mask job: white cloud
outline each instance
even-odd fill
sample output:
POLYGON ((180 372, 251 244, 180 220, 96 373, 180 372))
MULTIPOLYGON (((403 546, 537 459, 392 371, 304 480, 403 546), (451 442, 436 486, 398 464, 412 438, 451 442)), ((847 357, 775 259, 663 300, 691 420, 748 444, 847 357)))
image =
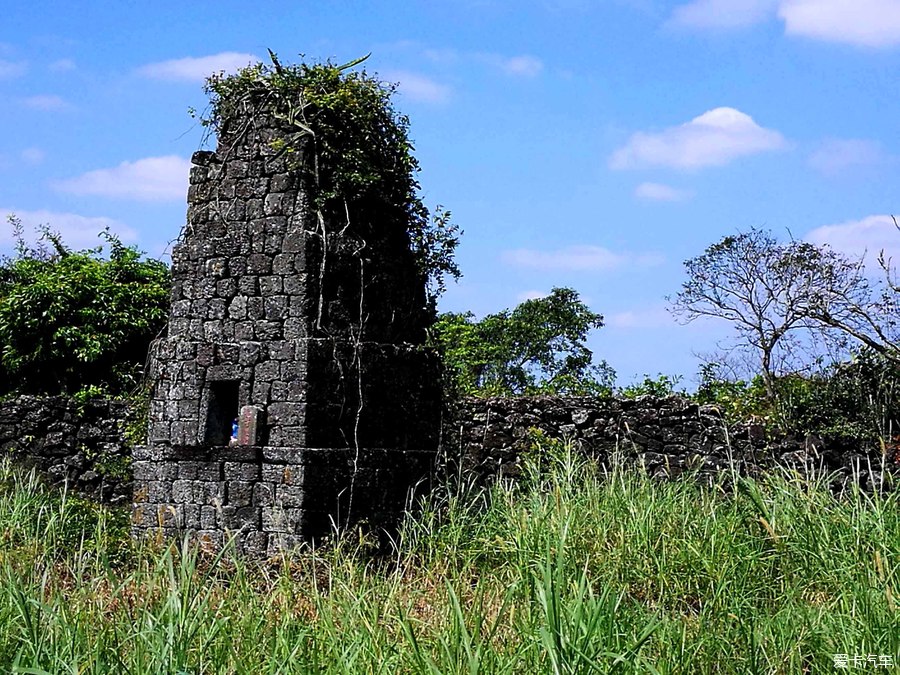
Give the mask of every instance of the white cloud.
POLYGON ((785 23, 786 34, 867 47, 887 47, 900 45, 900 3, 896 0, 780 0, 778 15, 785 23))
POLYGON ((27 164, 34 165, 40 164, 45 158, 46 154, 42 149, 31 147, 23 150, 20 154, 21 157, 27 164))
POLYGON ((881 250, 896 261, 900 261, 900 234, 889 215, 875 215, 858 220, 819 227, 808 233, 805 238, 809 242, 820 245, 827 244, 836 250, 853 257, 866 256, 867 261, 872 264, 881 250))
POLYGON ((508 58, 503 58, 500 63, 501 69, 506 73, 510 75, 526 77, 535 77, 541 74, 544 68, 544 64, 539 58, 528 55, 522 55, 508 58))
POLYGON ((473 59, 489 66, 508 76, 524 78, 535 78, 544 71, 544 64, 542 60, 532 55, 505 56, 500 54, 484 52, 468 55, 473 59))
POLYGON ((672 25, 701 29, 720 29, 739 28, 763 22, 777 17, 784 22, 786 35, 802 37, 866 47, 890 47, 900 45, 900 3, 896 0, 694 0, 675 8, 670 19, 672 25))
POLYGON ((185 200, 191 161, 180 157, 171 155, 140 159, 133 162, 123 162, 116 167, 91 171, 74 178, 57 182, 53 185, 58 190, 80 195, 94 195, 143 201, 168 201, 185 200))
POLYGON ((689 199, 693 196, 693 192, 688 190, 683 190, 662 184, 650 182, 646 182, 639 185, 635 188, 634 195, 641 199, 653 201, 663 201, 674 202, 685 201, 689 199))
MULTIPOLYGON (((436 63, 450 65, 458 63, 461 59, 461 55, 458 50, 451 48, 429 48, 423 50, 422 55, 426 58, 436 63)), ((413 46, 417 46, 416 43, 412 43, 413 46)))
POLYGON ((555 270, 580 271, 607 271, 627 265, 635 265, 644 267, 657 265, 663 263, 663 257, 655 253, 634 254, 625 252, 617 253, 603 247, 591 245, 578 245, 552 251, 545 251, 530 249, 517 249, 505 251, 501 254, 501 260, 509 265, 546 271, 555 270))
MULTIPOLYGON (((63 241, 66 245, 76 249, 93 247, 103 243, 97 235, 107 228, 126 242, 135 241, 137 237, 135 230, 112 218, 83 216, 78 214, 45 210, 26 211, 13 209, 0 209, 0 215, 15 214, 21 221, 25 230, 26 239, 33 244, 36 238, 34 230, 37 226, 46 225, 53 231, 59 232, 63 241)), ((0 245, 8 245, 12 243, 11 229, 7 226, 0 226, 0 245)))
POLYGON ((647 329, 674 326, 678 324, 664 306, 653 306, 653 307, 634 309, 616 313, 607 317, 606 323, 608 327, 622 329, 647 329))
POLYGON ((443 103, 449 100, 452 91, 449 86, 436 81, 423 75, 406 71, 389 71, 382 74, 385 81, 398 83, 400 92, 411 100, 426 103, 443 103))
POLYGON ((62 73, 72 71, 76 69, 76 65, 74 61, 70 59, 60 59, 55 61, 54 61, 48 65, 48 69, 52 72, 62 73))
POLYGON ((768 19, 778 4, 778 0, 695 0, 687 4, 676 7, 672 14, 670 21, 673 25, 693 28, 708 29, 725 29, 738 28, 755 24, 768 19))
POLYGON ((4 60, 0 60, 0 79, 9 79, 21 76, 26 72, 27 68, 26 64, 21 62, 13 62, 4 60))
POLYGON ((836 175, 847 169, 863 166, 879 164, 886 159, 879 143, 867 140, 851 139, 831 139, 822 143, 818 150, 811 154, 809 158, 809 163, 811 167, 827 175, 836 175))
POLYGON ((251 64, 259 62, 258 58, 252 54, 233 52, 223 52, 217 54, 200 57, 187 57, 148 64, 138 69, 138 74, 155 79, 188 82, 202 82, 211 74, 221 72, 232 73, 251 64))
POLYGON ((22 104, 31 109, 43 111, 60 111, 69 109, 71 106, 66 100, 59 96, 55 95, 35 95, 22 99, 22 104))
POLYGON ((646 166, 664 166, 686 169, 694 169, 710 166, 721 166, 741 157, 780 149, 786 146, 785 140, 779 132, 761 127, 747 114, 730 107, 721 107, 709 111, 684 124, 654 133, 638 132, 631 137, 625 146, 614 152, 609 162, 612 169, 625 169, 646 166))
POLYGON ((463 52, 450 48, 430 48, 422 50, 422 56, 440 66, 455 66, 463 62, 473 62, 483 64, 498 70, 507 75, 521 77, 536 77, 544 71, 545 66, 542 60, 535 56, 526 54, 514 56, 505 56, 500 54, 488 52, 463 52))

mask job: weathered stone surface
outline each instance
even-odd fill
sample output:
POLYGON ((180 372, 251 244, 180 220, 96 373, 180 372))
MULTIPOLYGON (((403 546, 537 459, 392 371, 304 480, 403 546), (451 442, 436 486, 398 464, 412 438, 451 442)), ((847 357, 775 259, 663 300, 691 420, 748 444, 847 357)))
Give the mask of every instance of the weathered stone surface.
MULTIPOLYGON (((0 456, 7 455, 34 467, 53 484, 67 483, 70 489, 103 502, 115 504, 126 503, 132 498, 129 449, 124 446, 124 432, 130 413, 125 403, 101 399, 80 403, 62 396, 43 397, 35 396, 22 396, 0 402, 0 456)), ((169 480, 171 474, 146 461, 152 458, 147 450, 143 449, 136 454, 134 473, 142 476, 142 481, 153 482, 169 480)))
MULTIPOLYGON (((350 520, 404 509, 402 500, 390 501, 394 483, 418 483, 429 476, 440 437, 440 379, 436 357, 423 347, 427 319, 424 284, 410 246, 407 221, 396 213, 358 213, 353 205, 333 222, 322 222, 309 206, 314 200, 312 181, 271 150, 273 141, 283 136, 282 122, 263 109, 238 120, 223 120, 217 151, 195 154, 188 199, 187 230, 172 253, 173 301, 168 332, 151 347, 149 376, 154 385, 148 448, 136 450, 136 501, 144 513, 149 502, 177 514, 164 525, 176 533, 180 527, 215 544, 217 529, 237 528, 260 536, 240 539, 259 553, 280 545, 275 532, 297 537, 316 536, 350 520), (385 462, 403 470, 379 471, 385 462), (246 456, 231 456, 234 449, 252 451, 246 456)), ((144 516, 135 520, 135 532, 155 526, 144 516)))
MULTIPOLYGON (((519 473, 521 452, 531 447, 535 428, 549 438, 563 438, 571 425, 577 429, 568 439, 579 450, 606 462, 625 461, 662 478, 687 474, 705 476, 753 473, 777 464, 805 473, 816 471, 834 474, 833 487, 838 490, 854 482, 865 490, 890 489, 900 472, 899 456, 849 442, 810 436, 766 437, 765 430, 751 425, 736 425, 726 429, 719 411, 676 399, 642 399, 635 401, 539 397, 515 399, 471 399, 462 402, 445 420, 443 455, 460 457, 466 470, 485 480, 497 475, 514 477, 519 473)), ((293 547, 307 536, 330 532, 329 517, 345 511, 352 487, 354 506, 371 513, 393 512, 408 499, 408 488, 432 476, 434 455, 430 450, 336 447, 256 447, 153 444, 134 448, 132 470, 135 481, 133 517, 135 532, 159 532, 176 536, 221 528, 243 532, 236 541, 250 554, 261 555, 290 540, 293 547), (293 539, 270 538, 273 533, 289 534, 293 539)), ((127 477, 120 482, 94 467, 95 452, 107 461, 128 458, 120 428, 127 412, 122 404, 96 400, 80 406, 61 398, 22 397, 0 403, 0 449, 34 465, 51 481, 63 482, 94 497, 121 499, 129 492, 127 477)))
POLYGON ((238 420, 237 445, 242 446, 255 446, 260 445, 259 424, 262 411, 259 407, 251 405, 245 405, 240 410, 240 414, 238 420))
MULTIPOLYGON (((831 439, 829 451, 812 454, 805 449, 828 445, 818 438, 783 436, 767 437, 765 429, 755 424, 738 424, 727 427, 720 410, 714 406, 700 406, 684 398, 674 396, 666 398, 643 397, 632 400, 566 397, 478 398, 461 400, 448 417, 444 427, 444 450, 458 458, 465 470, 487 480, 498 475, 517 476, 522 453, 532 448, 535 431, 548 438, 569 442, 579 451, 587 453, 607 464, 614 461, 644 467, 654 475, 675 477, 691 471, 705 477, 734 470, 741 475, 753 474, 774 466, 789 466, 807 474, 813 471, 836 475, 835 486, 845 485, 854 475, 853 462, 871 463, 879 477, 884 470, 900 476, 900 457, 882 461, 880 449, 861 445, 851 439, 831 439)), ((871 485, 874 481, 863 476, 861 480, 871 485)))

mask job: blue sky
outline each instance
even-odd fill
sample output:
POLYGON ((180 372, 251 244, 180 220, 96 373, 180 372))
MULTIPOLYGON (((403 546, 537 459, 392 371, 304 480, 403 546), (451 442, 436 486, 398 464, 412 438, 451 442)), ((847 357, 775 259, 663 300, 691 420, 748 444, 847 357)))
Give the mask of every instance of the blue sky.
MULTIPOLYGON (((186 178, 191 153, 201 147, 204 133, 186 111, 204 108, 203 76, 213 70, 232 70, 275 50, 285 63, 300 59, 347 61, 371 52, 366 69, 400 85, 397 107, 410 116, 426 203, 445 205, 466 232, 457 255, 465 277, 444 296, 440 309, 489 314, 564 284, 575 288, 608 323, 590 339, 597 356, 609 360, 624 384, 645 373, 680 374, 689 386, 699 363, 693 353, 710 351, 726 331, 713 324, 679 326, 667 315, 665 296, 676 293, 683 279, 682 262, 727 234, 756 225, 854 254, 885 248, 900 255, 900 236, 890 223, 900 171, 900 0, 458 0, 454 2, 154 2, 58 2, 9 0, 4 7, 0 41, 0 212, 16 212, 27 224, 48 223, 74 246, 94 245, 105 224, 155 257, 164 254, 184 222, 186 178)), ((9 232, 0 229, 0 252, 10 248, 9 232)))

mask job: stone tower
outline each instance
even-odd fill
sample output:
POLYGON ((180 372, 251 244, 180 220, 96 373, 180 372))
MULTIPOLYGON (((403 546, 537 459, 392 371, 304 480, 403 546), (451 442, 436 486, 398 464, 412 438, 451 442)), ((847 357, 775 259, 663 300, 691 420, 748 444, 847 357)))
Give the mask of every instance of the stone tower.
POLYGON ((216 151, 194 153, 188 196, 187 229, 172 254, 172 305, 167 334, 151 347, 150 374, 153 385, 147 446, 134 449, 134 528, 137 535, 161 529, 166 536, 185 533, 218 546, 230 532, 245 553, 270 553, 327 533, 337 525, 362 520, 378 523, 395 518, 405 507, 410 490, 428 478, 438 443, 440 420, 439 374, 435 356, 423 346, 426 319, 424 283, 412 254, 403 214, 359 211, 340 219, 316 211, 314 182, 303 168, 311 151, 308 141, 289 157, 274 150, 287 132, 274 116, 257 110, 227 120, 221 127, 216 151), (239 417, 237 439, 231 429, 239 417))

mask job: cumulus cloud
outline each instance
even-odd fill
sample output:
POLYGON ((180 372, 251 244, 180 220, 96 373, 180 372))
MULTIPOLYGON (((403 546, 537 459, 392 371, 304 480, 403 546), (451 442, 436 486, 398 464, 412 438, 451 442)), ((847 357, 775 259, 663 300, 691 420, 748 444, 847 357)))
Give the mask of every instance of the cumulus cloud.
POLYGON ((674 25, 699 29, 727 29, 748 26, 778 17, 784 22, 785 33, 789 35, 866 47, 880 48, 900 45, 900 4, 895 0, 694 0, 674 8, 669 22, 674 25))
POLYGON ((822 226, 813 230, 806 235, 805 240, 818 245, 827 244, 836 250, 853 257, 866 256, 867 260, 871 263, 881 250, 895 261, 900 261, 900 235, 889 215, 874 215, 858 220, 849 221, 839 224, 822 226))
POLYGON ((676 7, 673 11, 670 21, 672 25, 703 29, 725 29, 738 28, 758 23, 767 19, 771 16, 778 4, 778 0, 695 0, 687 4, 676 7))
POLYGON ((721 166, 741 157, 784 148, 787 142, 779 132, 761 127, 748 115, 731 107, 721 107, 706 112, 687 123, 658 132, 636 132, 623 147, 614 152, 609 162, 612 169, 626 169, 647 166, 664 166, 683 169, 694 169, 711 166, 721 166))
POLYGON ((217 54, 200 57, 188 57, 147 64, 138 69, 138 74, 149 78, 162 80, 188 82, 202 82, 211 74, 221 72, 232 73, 251 64, 260 62, 254 54, 234 52, 223 52, 217 54))
POLYGON ((34 110, 45 111, 59 111, 68 109, 72 106, 66 100, 59 96, 55 95, 35 95, 22 99, 23 105, 34 110))
POLYGON ((420 74, 407 71, 388 71, 382 74, 386 81, 398 83, 400 92, 411 100, 424 103, 440 104, 448 101, 452 92, 451 88, 428 77, 420 74))
POLYGON ((507 75, 519 77, 536 77, 544 71, 545 66, 542 60, 535 56, 526 54, 514 56, 510 56, 489 52, 463 52, 450 48, 429 48, 422 51, 422 55, 430 61, 443 66, 454 66, 464 62, 474 62, 489 66, 507 75))
POLYGON ((900 45, 900 2, 894 0, 809 0, 780 0, 778 15, 784 22, 786 34, 867 47, 888 47, 900 45))
MULTIPOLYGON (((451 48, 427 48, 422 51, 422 56, 435 63, 446 65, 453 65, 457 63, 462 59, 462 55, 458 50, 451 48)), ((402 43, 405 46, 419 47, 418 43, 406 41, 402 43)))
POLYGON ((9 79, 21 76, 26 72, 27 68, 26 63, 0 60, 0 79, 9 79))
POLYGON ((645 267, 661 264, 664 259, 659 253, 645 253, 637 254, 625 252, 615 252, 603 247, 591 245, 577 245, 555 250, 516 249, 505 251, 501 254, 501 260, 508 265, 546 271, 606 271, 619 268, 626 265, 634 265, 645 267))
POLYGON ((674 202, 685 201, 693 197, 693 192, 688 190, 683 190, 662 184, 650 182, 646 182, 639 185, 635 188, 634 195, 638 198, 651 201, 661 201, 674 202))
POLYGON ((459 55, 458 59, 464 57, 486 65, 505 75, 520 78, 535 78, 544 71, 544 64, 542 60, 532 55, 505 56, 497 53, 479 52, 477 53, 459 55))
MULTIPOLYGON (((136 241, 137 235, 134 230, 121 222, 107 217, 94 217, 64 212, 57 212, 46 210, 33 210, 0 209, 0 214, 14 213, 21 221, 24 227, 26 238, 33 244, 36 238, 35 228, 44 224, 54 231, 59 232, 64 243, 76 249, 94 247, 102 242, 97 236, 107 228, 125 242, 136 241)), ((0 245, 8 245, 12 243, 12 233, 10 227, 0 227, 0 245)))
POLYGON ((879 143, 870 140, 850 139, 831 139, 822 143, 820 147, 809 156, 809 165, 824 174, 829 175, 836 175, 848 169, 878 164, 886 160, 879 143))
POLYGON ((140 159, 133 162, 126 161, 112 168, 94 170, 77 177, 55 183, 54 187, 59 190, 79 195, 94 195, 143 201, 169 201, 184 200, 186 195, 191 161, 180 157, 171 155, 140 159))
POLYGON ((517 295, 517 300, 521 302, 543 298, 549 295, 549 292, 540 290, 527 290, 522 292, 517 295))

